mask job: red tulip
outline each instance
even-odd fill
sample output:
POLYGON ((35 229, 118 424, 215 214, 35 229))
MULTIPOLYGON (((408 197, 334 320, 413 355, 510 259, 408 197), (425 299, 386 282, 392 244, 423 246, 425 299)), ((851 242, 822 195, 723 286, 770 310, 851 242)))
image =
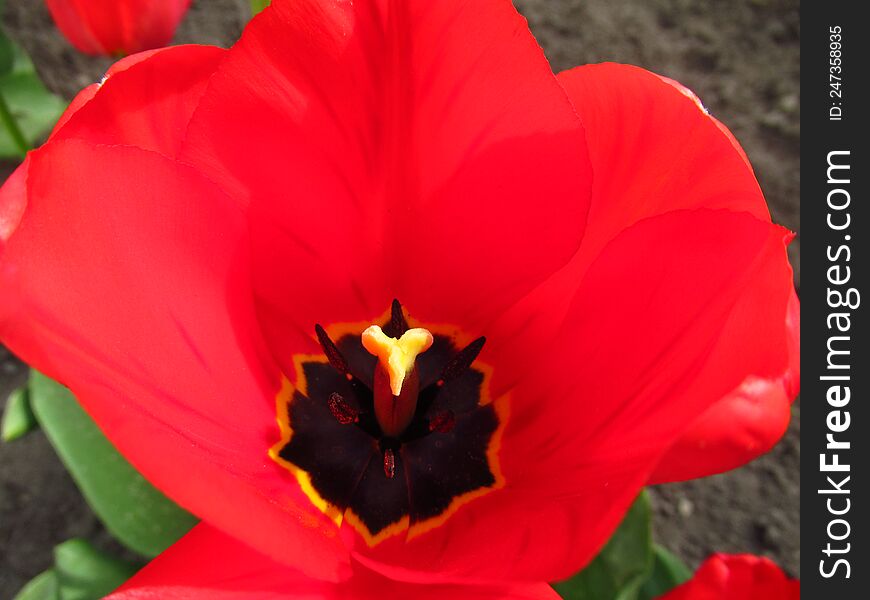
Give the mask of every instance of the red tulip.
POLYGON ((57 26, 74 47, 85 54, 116 56, 130 54, 167 45, 170 41, 192 0, 45 0, 50 12, 57 26))
POLYGON ((798 600, 800 596, 800 581, 788 578, 770 559, 746 554, 742 555, 715 554, 704 562, 691 580, 662 596, 660 600, 798 600))
POLYGON ((143 582, 216 597, 214 588, 287 591, 304 577, 356 586, 557 580, 576 572, 598 551, 644 483, 669 471, 662 459, 682 444, 686 449, 672 476, 714 472, 759 453, 780 430, 796 387, 797 306, 785 246, 792 234, 773 224, 751 169, 736 141, 679 86, 640 69, 612 64, 578 68, 555 77, 527 27, 508 1, 415 3, 323 0, 279 0, 253 20, 234 48, 175 47, 129 58, 81 94, 45 146, 33 153, 0 192, 0 338, 20 356, 70 387, 118 448, 158 487, 207 522, 149 568, 143 582), (703 424, 707 412, 737 406, 736 393, 758 404, 760 415, 738 410, 717 428, 703 424), (709 453, 689 442, 700 428, 709 446, 740 449, 709 453), (754 431, 765 440, 745 444, 754 431))

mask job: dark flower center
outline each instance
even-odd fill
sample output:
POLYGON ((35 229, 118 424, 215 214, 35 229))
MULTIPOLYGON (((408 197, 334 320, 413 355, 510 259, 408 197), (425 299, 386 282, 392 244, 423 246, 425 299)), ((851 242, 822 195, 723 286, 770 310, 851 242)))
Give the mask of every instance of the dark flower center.
POLYGON ((313 503, 339 521, 346 519, 372 544, 405 530, 415 536, 438 525, 465 502, 502 484, 497 464, 498 438, 506 417, 488 397, 488 370, 475 362, 486 341, 481 337, 460 348, 452 335, 409 326, 401 305, 396 300, 383 324, 359 331, 338 328, 332 338, 320 324, 314 327, 324 355, 297 357, 297 381, 279 397, 279 420, 285 437, 270 453, 274 459, 294 472, 313 503))

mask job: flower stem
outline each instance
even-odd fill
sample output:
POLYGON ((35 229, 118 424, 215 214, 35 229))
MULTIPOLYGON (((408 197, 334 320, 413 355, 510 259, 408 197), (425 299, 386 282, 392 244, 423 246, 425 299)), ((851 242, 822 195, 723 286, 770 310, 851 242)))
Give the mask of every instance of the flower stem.
POLYGON ((3 95, 2 91, 0 91, 0 120, 16 146, 17 146, 20 155, 22 159, 31 148, 23 134, 3 95))

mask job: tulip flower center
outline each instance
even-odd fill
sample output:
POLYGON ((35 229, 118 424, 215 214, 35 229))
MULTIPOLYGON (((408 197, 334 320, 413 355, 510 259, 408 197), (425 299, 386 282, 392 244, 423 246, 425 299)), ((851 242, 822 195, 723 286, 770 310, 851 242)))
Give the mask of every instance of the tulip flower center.
POLYGON ((459 347, 455 329, 410 327, 401 305, 396 300, 381 325, 364 326, 354 325, 332 326, 329 331, 317 324, 314 329, 324 354, 296 356, 296 383, 287 383, 278 397, 278 420, 284 438, 269 451, 272 458, 295 474, 302 488, 314 504, 338 523, 348 522, 372 545, 406 530, 410 538, 440 525, 464 503, 502 485, 498 461, 499 440, 506 418, 506 401, 492 402, 489 396, 489 369, 476 361, 486 339, 481 337, 459 347))

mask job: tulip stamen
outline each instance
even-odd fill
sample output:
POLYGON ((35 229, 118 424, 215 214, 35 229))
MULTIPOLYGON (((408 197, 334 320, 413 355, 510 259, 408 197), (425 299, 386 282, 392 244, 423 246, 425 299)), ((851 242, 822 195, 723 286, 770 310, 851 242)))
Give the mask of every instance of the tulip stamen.
POLYGON ((333 416, 340 424, 345 425, 359 422, 359 410, 353 406, 341 395, 334 392, 330 396, 327 402, 329 409, 333 416))
POLYGON ((441 385, 458 377, 468 370, 477 358, 483 347, 486 341, 485 337, 481 336, 470 343, 452 358, 444 367, 440 378, 438 382, 441 385))
POLYGON ((391 304, 391 308, 390 329, 398 335, 401 336, 410 329, 404 314, 401 303, 396 299, 394 299, 391 304))
POLYGON ((331 366, 350 380, 351 376, 347 362, 335 344, 320 324, 315 324, 315 333, 327 359, 331 366))
POLYGON ((391 479, 394 478, 396 469, 395 454, 391 448, 384 449, 383 459, 384 473, 387 479, 391 479))

